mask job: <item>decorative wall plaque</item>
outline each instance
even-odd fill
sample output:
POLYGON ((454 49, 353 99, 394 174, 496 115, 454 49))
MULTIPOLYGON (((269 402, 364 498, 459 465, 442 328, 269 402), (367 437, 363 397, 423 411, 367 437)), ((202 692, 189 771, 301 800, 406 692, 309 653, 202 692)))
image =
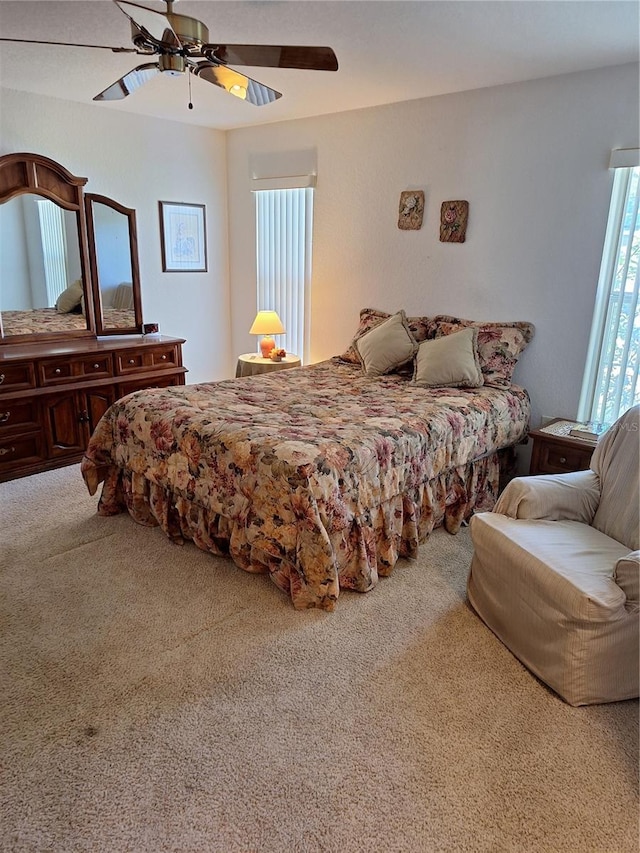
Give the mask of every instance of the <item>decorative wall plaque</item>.
POLYGON ((405 230, 417 230, 421 228, 422 224, 424 208, 424 192, 419 190, 401 191, 399 207, 398 228, 405 230))
POLYGON ((468 218, 469 205, 468 201, 462 200, 442 202, 441 210, 440 241, 460 243, 465 242, 466 229, 468 218))

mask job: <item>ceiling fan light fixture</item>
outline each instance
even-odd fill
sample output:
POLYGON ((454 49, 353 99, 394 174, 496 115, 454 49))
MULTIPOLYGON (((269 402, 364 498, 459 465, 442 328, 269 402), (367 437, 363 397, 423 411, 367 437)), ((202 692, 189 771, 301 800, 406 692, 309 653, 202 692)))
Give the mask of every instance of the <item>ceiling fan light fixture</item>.
POLYGON ((247 97, 247 91, 246 87, 238 84, 234 84, 229 88, 229 93, 245 101, 247 97))

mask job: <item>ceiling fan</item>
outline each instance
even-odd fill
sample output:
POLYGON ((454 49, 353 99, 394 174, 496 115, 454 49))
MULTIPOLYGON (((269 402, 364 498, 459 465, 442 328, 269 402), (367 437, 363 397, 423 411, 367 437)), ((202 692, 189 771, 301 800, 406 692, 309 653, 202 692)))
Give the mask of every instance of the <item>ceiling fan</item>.
POLYGON ((126 0, 113 0, 114 4, 130 19, 133 48, 104 46, 0 37, 0 42, 16 42, 36 44, 50 44, 111 50, 117 53, 133 53, 145 56, 158 56, 158 61, 140 64, 94 97, 95 101, 122 100, 141 86, 161 73, 177 75, 187 72, 224 89, 231 94, 256 105, 264 105, 280 98, 281 93, 233 69, 229 65, 253 66, 336 71, 339 66, 334 52, 330 47, 221 44, 209 43, 209 29, 201 22, 193 18, 172 12, 175 0, 166 0, 166 12, 160 12, 126 0))

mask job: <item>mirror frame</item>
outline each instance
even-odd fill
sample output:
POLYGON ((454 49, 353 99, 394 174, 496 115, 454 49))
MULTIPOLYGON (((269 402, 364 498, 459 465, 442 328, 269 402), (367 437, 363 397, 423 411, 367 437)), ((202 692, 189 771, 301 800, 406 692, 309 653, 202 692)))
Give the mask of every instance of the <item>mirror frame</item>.
POLYGON ((62 332, 49 332, 4 336, 0 335, 0 346, 19 343, 60 340, 71 338, 92 338, 96 336, 95 314, 89 267, 88 243, 83 196, 83 188, 89 179, 72 175, 65 167, 45 156, 29 153, 14 153, 0 157, 0 205, 16 197, 28 193, 39 195, 54 202, 64 209, 76 212, 78 231, 80 263, 85 302, 86 330, 74 330, 62 332))
POLYGON ((88 234, 89 258, 93 296, 93 300, 97 334, 101 336, 136 334, 142 334, 142 312, 136 219, 135 210, 124 206, 112 199, 99 194, 87 193, 84 198, 88 234), (99 277, 96 240, 93 207, 94 203, 100 203, 127 217, 128 222, 130 259, 135 322, 134 326, 122 328, 105 328, 102 300, 99 277))

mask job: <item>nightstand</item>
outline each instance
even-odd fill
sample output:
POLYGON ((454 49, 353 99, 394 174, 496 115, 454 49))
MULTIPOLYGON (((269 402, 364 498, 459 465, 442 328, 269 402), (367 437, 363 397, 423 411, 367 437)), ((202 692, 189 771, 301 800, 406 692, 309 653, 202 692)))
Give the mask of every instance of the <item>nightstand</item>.
MULTIPOLYGON (((588 441, 568 435, 560 436, 537 429, 529 432, 529 436, 533 441, 533 447, 529 475, 557 473, 566 473, 589 469, 591 458, 596 446, 596 441, 588 441)), ((557 418, 549 423, 554 423, 563 419, 557 418)))
POLYGON ((249 376, 301 366, 301 361, 300 357, 294 354, 288 354, 280 361, 274 361, 268 358, 263 358, 255 353, 248 353, 239 356, 236 369, 236 378, 249 376))

